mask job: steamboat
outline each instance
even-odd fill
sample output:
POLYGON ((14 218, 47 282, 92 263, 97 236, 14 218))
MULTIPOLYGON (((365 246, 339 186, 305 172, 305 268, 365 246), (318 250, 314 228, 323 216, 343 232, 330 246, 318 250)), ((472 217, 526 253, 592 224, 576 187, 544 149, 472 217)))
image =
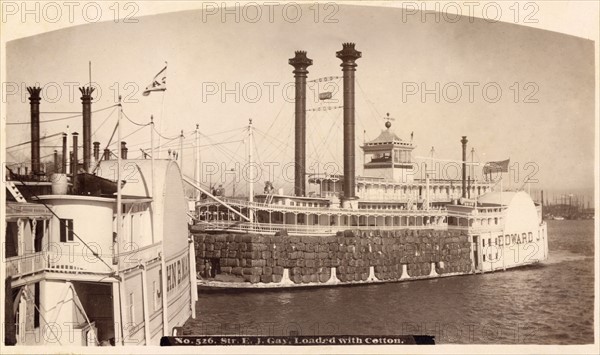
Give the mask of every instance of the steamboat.
MULTIPOLYGON (((9 192, 6 205, 5 240, 5 345, 65 345, 80 346, 159 345, 161 337, 169 335, 191 317, 195 317, 195 301, 197 297, 194 249, 188 234, 187 221, 187 207, 179 165, 172 159, 127 159, 127 146, 121 140, 119 124, 114 128, 119 130, 116 153, 106 148, 101 158, 99 141, 91 144, 92 107, 92 87, 82 87, 83 147, 80 151, 77 132, 72 133, 73 145, 68 147, 67 134, 63 134, 62 159, 54 151, 54 164, 43 164, 40 158, 40 87, 28 87, 31 112, 31 163, 8 167, 6 171, 6 188, 9 192), (81 150, 83 163, 78 156, 81 150)), ((118 109, 121 120, 122 108, 119 100, 118 109)))
MULTIPOLYGON (((501 179, 479 180, 467 178, 467 136, 460 139, 462 147, 462 179, 435 179, 427 171, 423 179, 414 177, 413 142, 401 139, 392 129, 389 118, 379 136, 361 146, 364 156, 364 176, 357 176, 355 169, 355 76, 358 59, 362 56, 353 43, 345 43, 336 55, 342 62, 343 86, 343 174, 306 175, 306 91, 308 68, 312 63, 305 51, 297 51, 289 61, 295 77, 295 177, 293 194, 286 194, 267 181, 263 193, 255 194, 250 183, 248 199, 230 198, 204 190, 203 198, 197 201, 194 221, 191 231, 196 243, 198 286, 202 288, 274 288, 343 285, 401 281, 490 272, 541 262, 547 258, 548 248, 546 223, 542 220, 542 205, 534 202, 525 191, 502 191, 501 179), (318 188, 317 194, 307 194, 306 182, 318 188)), ((502 162, 486 164, 484 170, 502 172, 502 162)), ((185 179, 190 185, 202 189, 194 179, 185 179)), ((252 121, 247 131, 252 142, 252 121)))

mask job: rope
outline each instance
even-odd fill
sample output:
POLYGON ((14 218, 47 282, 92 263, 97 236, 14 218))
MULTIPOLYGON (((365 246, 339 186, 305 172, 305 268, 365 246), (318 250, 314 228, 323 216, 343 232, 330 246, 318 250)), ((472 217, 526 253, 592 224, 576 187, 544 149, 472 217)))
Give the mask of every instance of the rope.
MULTIPOLYGON (((40 123, 54 122, 59 121, 75 118, 82 116, 82 113, 79 114, 65 117, 61 118, 46 120, 40 121, 40 123)), ((32 123, 29 121, 27 122, 14 122, 6 123, 6 125, 27 125, 32 123)), ((100 112, 119 105, 115 104, 98 110, 92 111, 90 112, 95 113, 100 112)))
POLYGON ((94 137, 97 132, 104 124, 114 113, 116 109, 115 107, 113 110, 96 129, 92 134, 94 137))
POLYGON ((134 121, 128 117, 124 111, 121 111, 124 117, 130 122, 135 125, 140 126, 142 127, 147 126, 151 124, 151 122, 145 124, 141 124, 134 121))
MULTIPOLYGON (((10 149, 23 145, 29 144, 32 142, 30 141, 26 141, 28 142, 19 143, 19 144, 8 147, 5 149, 10 149)), ((61 132, 49 136, 41 137, 40 140, 42 140, 53 137, 58 136, 64 134, 61 132)))
MULTIPOLYGON (((37 309, 40 317, 41 317, 45 324, 51 324, 46 320, 38 306, 34 304, 35 309, 37 309)), ((47 327, 50 328, 52 333, 59 344, 59 345, 63 346, 62 345, 59 338, 56 333, 54 333, 53 327, 47 327)), ((30 295, 30 293, 27 287, 26 288, 27 285, 21 288, 25 291, 25 293, 29 294, 29 297, 34 298, 34 296, 30 295)))

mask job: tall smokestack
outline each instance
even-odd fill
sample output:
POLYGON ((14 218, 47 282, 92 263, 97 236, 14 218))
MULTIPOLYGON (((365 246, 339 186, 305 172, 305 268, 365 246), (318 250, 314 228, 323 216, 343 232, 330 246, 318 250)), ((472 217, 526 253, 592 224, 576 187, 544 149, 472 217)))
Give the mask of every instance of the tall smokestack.
POLYGON ((71 135, 73 135, 73 145, 72 149, 73 149, 72 153, 71 168, 71 172, 74 177, 78 172, 78 134, 79 133, 75 132, 71 135))
POLYGON ((68 174, 67 167, 68 148, 67 143, 67 134, 63 132, 62 141, 62 160, 61 173, 68 174))
POLYGON ((86 172, 90 173, 91 159, 91 102, 92 98, 91 95, 95 88, 91 87, 80 87, 79 89, 82 95, 81 99, 82 101, 83 132, 83 168, 86 172))
POLYGON ((305 179, 306 153, 306 80, 308 72, 307 67, 312 65, 312 60, 308 58, 305 51, 296 51, 294 58, 289 59, 289 64, 294 67, 295 87, 295 177, 294 192, 296 196, 305 196, 306 192, 305 179))
POLYGON ((344 200, 350 200, 356 199, 355 192, 355 108, 354 104, 355 100, 355 73, 357 65, 355 61, 361 57, 361 52, 357 51, 354 43, 343 43, 343 50, 336 52, 336 57, 342 60, 343 82, 343 100, 344 126, 343 130, 344 136, 344 145, 343 149, 344 159, 344 200))
POLYGON ((462 136, 461 142, 462 144, 462 198, 466 198, 467 194, 466 193, 466 170, 467 148, 467 143, 468 141, 466 136, 462 136))
POLYGON ((33 175, 41 175, 40 162, 40 109, 39 111, 41 87, 26 87, 29 93, 31 122, 31 170, 33 175))
POLYGON ((122 141, 121 144, 121 159, 127 159, 127 154, 128 148, 126 146, 126 142, 122 141))
POLYGON ((93 154, 95 162, 98 162, 100 157, 100 142, 93 142, 93 154))

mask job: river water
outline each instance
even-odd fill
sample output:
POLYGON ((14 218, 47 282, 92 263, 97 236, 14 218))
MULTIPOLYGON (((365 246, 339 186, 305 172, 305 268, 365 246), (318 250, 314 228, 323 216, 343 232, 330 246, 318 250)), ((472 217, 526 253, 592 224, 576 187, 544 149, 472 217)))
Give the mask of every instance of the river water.
POLYGON ((372 285, 290 290, 260 290, 228 292, 200 291, 197 306, 197 318, 189 320, 184 327, 184 334, 203 335, 310 335, 389 335, 420 334, 434 335, 437 343, 478 344, 585 344, 594 342, 594 225, 593 221, 548 221, 549 257, 545 263, 512 270, 479 275, 470 275, 429 280, 372 285))

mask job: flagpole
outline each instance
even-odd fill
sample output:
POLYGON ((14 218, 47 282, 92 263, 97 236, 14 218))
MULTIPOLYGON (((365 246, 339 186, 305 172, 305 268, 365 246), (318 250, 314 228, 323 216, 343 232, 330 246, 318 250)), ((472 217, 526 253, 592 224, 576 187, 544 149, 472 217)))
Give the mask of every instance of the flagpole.
MULTIPOLYGON (((162 122, 164 118, 164 101, 166 93, 166 90, 162 92, 161 107, 161 111, 160 118, 158 126, 158 142, 157 146, 160 148, 161 146, 162 123, 162 122)), ((158 159, 162 158, 161 157, 161 150, 162 149, 158 149, 158 159)))
MULTIPOLYGON (((156 186, 155 179, 155 154, 154 149, 155 151, 154 142, 154 122, 153 115, 151 115, 150 130, 151 135, 150 139, 151 145, 151 179, 152 183, 151 188, 152 192, 152 200, 151 205, 153 214, 157 213, 155 208, 156 204, 155 202, 156 198, 156 194, 155 190, 156 186)), ((156 229, 155 222, 156 218, 152 218, 152 234, 151 232, 152 239, 152 243, 156 242, 155 241, 155 237, 156 229)))
POLYGON ((183 140, 184 136, 183 134, 183 130, 181 130, 180 139, 180 147, 179 158, 179 162, 181 174, 183 177, 183 140))

